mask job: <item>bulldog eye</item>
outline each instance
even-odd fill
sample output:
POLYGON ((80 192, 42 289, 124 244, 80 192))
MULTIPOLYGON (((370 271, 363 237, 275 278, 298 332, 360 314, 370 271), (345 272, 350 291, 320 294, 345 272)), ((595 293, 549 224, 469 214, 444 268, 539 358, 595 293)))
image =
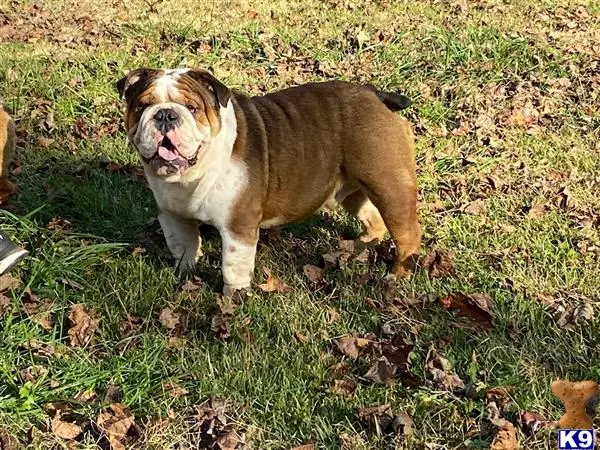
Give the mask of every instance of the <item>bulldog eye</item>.
POLYGON ((197 108, 195 106, 191 105, 187 104, 189 105, 186 105, 187 109, 193 114, 195 114, 197 110, 197 108))

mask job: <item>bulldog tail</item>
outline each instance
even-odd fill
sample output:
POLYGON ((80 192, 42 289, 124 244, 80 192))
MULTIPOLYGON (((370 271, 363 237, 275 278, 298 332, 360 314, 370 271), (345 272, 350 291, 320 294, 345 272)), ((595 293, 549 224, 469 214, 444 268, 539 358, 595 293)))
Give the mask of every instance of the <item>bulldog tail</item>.
POLYGON ((398 93, 392 92, 385 92, 376 90, 376 94, 380 101, 384 103, 387 108, 394 112, 402 110, 408 108, 412 104, 412 100, 406 96, 398 93))

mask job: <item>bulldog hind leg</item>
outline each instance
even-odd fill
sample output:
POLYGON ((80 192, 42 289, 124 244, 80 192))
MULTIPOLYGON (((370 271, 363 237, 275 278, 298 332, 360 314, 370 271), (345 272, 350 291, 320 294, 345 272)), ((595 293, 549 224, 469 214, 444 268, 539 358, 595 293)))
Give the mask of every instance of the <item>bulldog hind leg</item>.
POLYGON ((364 229, 363 233, 359 238, 360 241, 366 243, 375 243, 383 240, 387 232, 387 228, 379 211, 371 201, 363 190, 359 189, 345 198, 342 203, 343 206, 346 210, 360 221, 364 229))
POLYGON ((368 197, 379 212, 396 246, 396 255, 390 275, 394 277, 405 277, 414 271, 415 259, 420 250, 421 238, 421 229, 417 215, 416 180, 412 174, 400 171, 393 176, 381 177, 375 176, 366 180, 361 180, 368 197))

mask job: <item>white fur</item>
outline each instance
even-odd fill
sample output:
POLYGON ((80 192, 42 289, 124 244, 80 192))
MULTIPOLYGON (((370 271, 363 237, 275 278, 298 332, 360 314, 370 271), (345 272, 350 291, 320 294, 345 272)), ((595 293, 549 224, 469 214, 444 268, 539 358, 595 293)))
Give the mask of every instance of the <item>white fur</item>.
POLYGON ((200 254, 200 240, 195 224, 199 221, 213 225, 219 230, 222 240, 222 265, 224 284, 224 292, 228 294, 238 289, 249 287, 254 266, 256 250, 256 242, 248 243, 235 238, 228 228, 229 219, 239 195, 247 183, 247 173, 245 164, 232 158, 232 152, 237 133, 237 124, 231 100, 226 107, 221 107, 221 129, 217 136, 209 143, 195 165, 183 174, 176 174, 165 177, 159 177, 146 168, 146 175, 161 213, 159 217, 168 246, 182 269, 192 268, 200 254))
POLYGON ((250 287, 255 263, 256 249, 257 241, 250 243, 237 239, 230 233, 226 230, 221 233, 222 241, 222 269, 224 285, 223 292, 228 295, 238 290, 250 287))

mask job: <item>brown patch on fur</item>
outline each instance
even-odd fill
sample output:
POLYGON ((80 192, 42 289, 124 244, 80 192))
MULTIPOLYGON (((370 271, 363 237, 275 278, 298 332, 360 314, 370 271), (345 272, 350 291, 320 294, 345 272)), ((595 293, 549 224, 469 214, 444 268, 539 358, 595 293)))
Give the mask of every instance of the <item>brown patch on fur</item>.
MULTIPOLYGON (((168 100, 185 106, 192 105, 196 110, 193 116, 200 126, 210 126, 212 136, 217 136, 221 128, 220 111, 220 97, 226 96, 224 85, 217 86, 213 83, 220 83, 204 70, 191 70, 178 76, 177 83, 177 95, 168 100)), ((135 70, 119 81, 117 88, 127 101, 127 107, 125 115, 125 123, 127 130, 132 129, 139 121, 143 113, 143 108, 160 102, 155 93, 155 82, 165 74, 164 70, 143 68, 135 70)))
POLYGON ((392 273, 399 276, 406 276, 412 267, 410 256, 419 252, 421 233, 416 211, 417 192, 414 150, 414 136, 408 121, 391 112, 379 99, 373 89, 342 82, 329 82, 305 85, 254 98, 235 94, 234 101, 238 126, 238 135, 234 148, 234 157, 244 161, 248 168, 249 181, 246 189, 240 196, 230 220, 230 228, 238 234, 270 219, 283 219, 285 223, 301 219, 313 214, 337 194, 347 196, 338 200, 360 219, 364 226, 366 238, 382 239, 387 227, 396 245, 397 254, 392 273), (369 200, 374 205, 361 219, 361 209, 369 200))
POLYGON ((8 180, 9 166, 14 156, 15 144, 15 128, 13 120, 0 104, 0 205, 6 203, 11 195, 16 191, 16 186, 8 180))

